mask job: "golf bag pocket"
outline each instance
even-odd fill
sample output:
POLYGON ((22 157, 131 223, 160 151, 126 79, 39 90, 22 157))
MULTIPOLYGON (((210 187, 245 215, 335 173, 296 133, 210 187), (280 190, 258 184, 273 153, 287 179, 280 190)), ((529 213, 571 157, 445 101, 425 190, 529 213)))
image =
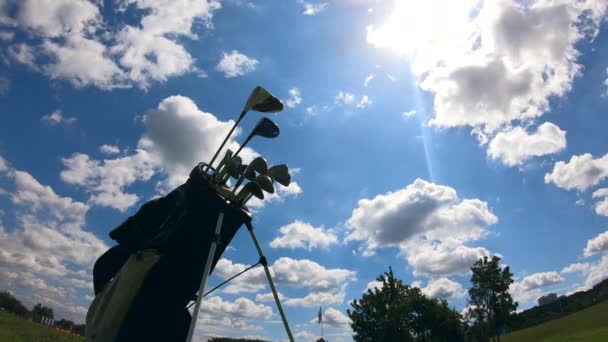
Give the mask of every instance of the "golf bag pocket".
POLYGON ((103 289, 94 299, 90 306, 86 316, 86 341, 115 341, 123 324, 133 302, 151 269, 156 265, 160 258, 160 253, 156 250, 147 249, 131 255, 127 261, 118 273, 103 289))

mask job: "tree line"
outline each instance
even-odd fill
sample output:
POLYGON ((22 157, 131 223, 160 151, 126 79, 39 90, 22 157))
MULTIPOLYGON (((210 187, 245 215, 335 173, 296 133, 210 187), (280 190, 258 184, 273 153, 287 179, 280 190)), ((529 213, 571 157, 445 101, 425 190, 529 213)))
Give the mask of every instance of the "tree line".
POLYGON ((55 320, 55 317, 53 309, 38 303, 30 310, 19 300, 9 292, 5 291, 0 291, 0 310, 11 313, 39 324, 66 330, 78 335, 85 335, 85 324, 75 324, 72 320, 63 319, 55 320))
POLYGON ((407 285, 395 276, 391 268, 376 279, 383 284, 367 291, 362 298, 351 303, 352 310, 347 310, 354 334, 353 339, 358 342, 377 341, 473 341, 481 342, 500 341, 500 336, 511 329, 516 315, 517 304, 508 292, 509 287, 513 282, 513 276, 508 266, 501 266, 499 257, 495 256, 490 259, 485 257, 476 261, 472 268, 471 286, 468 291, 469 296, 468 309, 464 315, 449 307, 446 299, 436 299, 425 296, 419 288, 407 285))

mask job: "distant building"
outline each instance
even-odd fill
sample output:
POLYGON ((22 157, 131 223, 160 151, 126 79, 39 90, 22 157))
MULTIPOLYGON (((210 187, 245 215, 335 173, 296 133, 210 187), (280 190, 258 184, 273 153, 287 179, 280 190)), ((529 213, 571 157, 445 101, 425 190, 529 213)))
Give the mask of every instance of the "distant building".
POLYGON ((555 293, 551 293, 549 294, 538 298, 538 305, 540 306, 548 304, 553 302, 557 300, 558 298, 557 294, 555 293))

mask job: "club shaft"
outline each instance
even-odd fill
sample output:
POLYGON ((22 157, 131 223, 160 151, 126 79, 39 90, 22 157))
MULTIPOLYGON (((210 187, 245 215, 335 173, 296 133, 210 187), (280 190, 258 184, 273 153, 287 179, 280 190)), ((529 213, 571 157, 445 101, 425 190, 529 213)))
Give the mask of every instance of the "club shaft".
POLYGON ((213 239, 211 245, 203 273, 199 290, 197 294, 197 298, 194 310, 192 314, 192 321, 191 319, 187 340, 187 342, 191 342, 196 326, 197 319, 203 297, 204 292, 210 271, 211 267, 215 254, 218 239, 220 235, 222 223, 223 223, 224 213, 220 211, 218 218, 213 239))
POLYGON ((243 111, 239 116, 239 117, 229 132, 224 139, 222 143, 215 153, 213 157, 209 163, 207 169, 212 166, 215 160, 218 156, 221 150, 224 146, 229 138, 245 115, 247 111, 243 111))
MULTIPOLYGON (((276 290, 268 267, 266 262, 262 264, 270 287, 283 323, 290 342, 295 342, 293 337, 287 320, 284 312, 279 298, 276 290)), ((261 259, 266 259, 262 251, 258 241, 253 231, 253 227, 251 222, 246 222, 246 225, 261 259)))
POLYGON ((254 135, 249 135, 244 142, 235 153, 233 156, 233 158, 237 156, 240 152, 252 138, 253 136, 254 135))

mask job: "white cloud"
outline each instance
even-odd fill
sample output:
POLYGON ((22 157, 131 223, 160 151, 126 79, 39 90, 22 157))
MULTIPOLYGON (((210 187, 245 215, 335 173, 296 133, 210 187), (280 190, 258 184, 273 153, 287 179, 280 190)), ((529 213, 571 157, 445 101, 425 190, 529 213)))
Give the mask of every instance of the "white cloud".
POLYGON ((329 4, 326 2, 313 3, 307 2, 302 2, 302 4, 304 8, 302 13, 303 15, 312 16, 316 15, 324 11, 325 11, 329 4))
POLYGON ((23 64, 35 71, 40 71, 36 63, 36 58, 34 54, 34 49, 30 46, 26 44, 20 43, 22 44, 17 44, 13 45, 8 48, 8 53, 11 58, 19 63, 23 64))
MULTIPOLYGON (((267 293, 260 293, 256 294, 255 299, 256 301, 263 302, 269 302, 274 301, 274 297, 271 291, 267 293)), ((280 301, 285 301, 283 300, 287 299, 281 292, 277 292, 278 298, 279 296, 280 301)))
POLYGON ((550 272, 543 272, 537 273, 527 276, 521 281, 521 285, 522 285, 524 289, 533 289, 550 286, 563 282, 564 280, 556 271, 552 271, 550 272))
POLYGON ((65 124, 71 124, 76 122, 78 118, 72 117, 64 117, 61 110, 55 110, 50 114, 46 115, 41 118, 42 121, 46 122, 51 125, 56 125, 64 123, 65 124))
POLYGON ((608 216, 608 188, 602 188, 595 191, 592 196, 594 198, 603 197, 603 200, 599 201, 595 204, 595 210, 596 214, 604 216, 608 216))
POLYGON ((379 195, 372 199, 360 199, 347 223, 351 230, 346 240, 366 240, 368 249, 386 246, 398 246, 418 234, 426 234, 429 238, 443 240, 444 242, 459 243, 480 238, 485 234, 485 227, 497 223, 497 218, 490 211, 486 203, 476 199, 459 199, 455 190, 449 187, 435 184, 417 178, 415 182, 400 190, 379 195))
POLYGON ((375 249, 390 246, 398 247, 414 269, 415 274, 444 275, 468 272, 469 267, 479 258, 491 254, 484 248, 463 246, 466 242, 480 239, 487 234, 487 228, 499 220, 491 212, 486 203, 476 199, 459 199, 454 189, 418 179, 403 189, 377 196, 372 199, 361 199, 346 224, 350 231, 345 241, 358 240, 365 241, 363 255, 371 255, 375 249))
POLYGON ((416 114, 416 110, 412 109, 413 110, 406 111, 402 113, 402 116, 406 119, 408 119, 412 117, 416 114))
POLYGON ((270 247, 275 248, 288 248, 292 249, 301 248, 307 249, 310 251, 314 248, 319 248, 328 249, 330 246, 338 243, 337 237, 333 231, 325 229, 323 226, 319 227, 315 227, 308 223, 297 220, 289 224, 281 227, 279 229, 281 236, 276 238, 270 243, 270 247))
POLYGON ((588 257, 594 254, 608 251, 608 231, 605 231, 592 239, 588 240, 587 245, 584 250, 584 257, 588 257))
POLYGON ((356 107, 361 109, 365 108, 373 103, 369 98, 367 95, 363 95, 361 99, 357 104, 356 107))
POLYGON ((14 292, 29 305, 35 302, 50 303, 61 316, 82 322, 86 311, 76 296, 78 289, 92 290, 90 271, 96 258, 108 248, 104 242, 92 233, 84 230, 85 220, 89 207, 68 197, 60 197, 51 187, 40 184, 31 174, 24 171, 14 170, 7 166, 9 178, 14 181, 15 189, 10 195, 15 219, 9 230, 5 230, 0 219, 0 287, 14 292))
MULTIPOLYGON (((282 257, 269 266, 273 279, 277 285, 298 288, 306 288, 311 290, 324 292, 335 291, 339 291, 345 283, 356 279, 356 273, 350 270, 337 268, 329 269, 313 261, 306 259, 294 259, 287 257, 282 257)), ((251 292, 257 292, 265 287, 267 281, 263 269, 259 267, 251 270, 232 281, 230 285, 224 290, 228 293, 251 292)), ((243 270, 247 267, 242 264, 234 263, 231 261, 224 258, 219 260, 214 273, 223 279, 226 279, 243 270)))
POLYGON ((107 155, 117 154, 120 153, 120 150, 118 146, 106 144, 104 144, 99 147, 100 152, 107 155))
POLYGON ((226 301, 218 296, 213 296, 210 298, 204 300, 201 306, 201 312, 210 314, 211 315, 223 315, 249 319, 268 319, 272 317, 272 311, 271 307, 261 304, 256 304, 248 298, 241 297, 232 302, 226 301))
POLYGON ((544 178, 546 183, 552 182, 559 187, 568 190, 576 189, 580 191, 584 191, 590 187, 596 185, 608 176, 608 154, 595 160, 591 154, 587 153, 582 155, 573 155, 568 163, 562 161, 556 162, 551 173, 547 173, 544 178))
MULTIPOLYGON (((328 307, 323 313, 323 323, 328 326, 333 327, 347 327, 351 322, 349 318, 344 314, 342 312, 331 307, 328 307)), ((317 316, 310 321, 310 323, 316 323, 318 319, 317 316)))
POLYGON ((223 73, 226 78, 231 78, 244 75, 245 74, 254 71, 256 67, 259 62, 255 59, 247 56, 241 53, 236 50, 233 50, 229 53, 223 53, 222 59, 221 59, 216 68, 219 71, 223 73))
POLYGON ((588 274, 592 268, 592 264, 588 263, 574 263, 562 269, 560 273, 562 274, 577 273, 588 274))
POLYGON ((302 102, 301 91, 297 88, 293 88, 289 90, 289 94, 290 96, 288 100, 287 98, 286 105, 291 108, 294 108, 302 102))
POLYGON ((375 77, 374 74, 369 74, 365 79, 363 83, 364 88, 365 87, 368 87, 369 84, 374 78, 375 77))
POLYGON ((75 153, 71 157, 62 159, 65 168, 61 173, 61 179, 67 183, 82 186, 91 194, 88 203, 96 205, 114 208, 123 212, 135 204, 139 199, 139 195, 125 192, 125 188, 137 181, 147 181, 154 175, 156 166, 149 154, 143 150, 138 150, 132 155, 114 159, 107 159, 102 161, 92 160, 87 154, 75 153))
POLYGON ((89 26, 94 26, 98 24, 101 18, 98 8, 94 4, 89 1, 83 0, 66 0, 46 1, 42 2, 34 0, 24 0, 20 5, 17 18, 20 24, 46 37, 56 37, 72 33, 78 34, 82 32, 89 26))
POLYGON ((126 25, 112 27, 104 21, 100 10, 102 3, 83 0, 34 1, 27 0, 19 3, 17 11, 17 20, 20 28, 43 39, 43 44, 10 49, 12 57, 16 60, 46 74, 50 78, 67 80, 77 87, 93 85, 102 89, 110 89, 135 85, 145 89, 154 81, 164 82, 171 77, 198 70, 194 65, 194 59, 177 40, 182 36, 197 40, 197 35, 192 32, 192 26, 201 21, 210 30, 213 13, 221 7, 220 1, 211 0, 183 0, 178 2, 169 0, 152 1, 146 0, 123 0, 113 5, 115 10, 122 11, 131 6, 145 13, 134 26, 126 25), (39 67, 35 63, 38 53, 50 57, 41 59, 42 63, 39 67))
POLYGON ((340 91, 336 96, 334 101, 337 105, 341 105, 340 106, 353 104, 355 100, 355 96, 351 93, 340 91))
POLYGON ((372 290, 373 292, 376 287, 379 291, 380 290, 383 288, 383 282, 381 281, 376 280, 372 281, 367 284, 364 292, 367 292, 367 290, 372 290))
POLYGON ((608 254, 604 254, 598 262, 593 264, 588 273, 586 279, 584 288, 589 289, 600 282, 608 278, 608 254))
POLYGON ((367 42, 377 48, 389 48, 410 59, 419 85, 424 90, 434 94, 434 117, 430 120, 431 124, 440 127, 454 127, 465 126, 479 129, 490 135, 515 122, 527 123, 536 120, 550 109, 550 98, 563 96, 570 91, 574 78, 580 74, 581 66, 576 62, 579 55, 576 44, 586 38, 594 36, 606 10, 606 3, 595 1, 546 1, 538 0, 522 2, 513 0, 495 1, 450 1, 433 0, 421 2, 395 1, 395 7, 379 26, 371 25, 367 27, 367 42), (417 34, 407 35, 402 33, 411 31, 417 34))
POLYGON ((5 172, 9 170, 9 165, 7 161, 1 156, 0 157, 0 172, 4 173, 5 172))
POLYGON ((336 293, 328 292, 312 292, 302 298, 292 298, 288 299, 283 303, 287 306, 293 306, 309 308, 314 307, 325 306, 335 304, 340 305, 344 302, 345 294, 344 290, 336 293))
POLYGON ((444 243, 440 244, 432 244, 427 242, 415 240, 406 244, 400 249, 407 258, 408 263, 413 267, 415 275, 442 275, 444 276, 456 274, 467 274, 474 262, 485 256, 490 256, 491 252, 482 247, 455 246, 457 247, 448 246, 444 243))
POLYGON ((565 280, 556 272, 553 271, 549 272, 542 272, 533 274, 526 277, 520 282, 516 282, 510 285, 509 290, 515 301, 519 302, 520 306, 524 306, 524 303, 530 303, 530 301, 534 301, 544 294, 543 288, 555 285, 563 282, 565 280))
POLYGON ((422 293, 429 297, 434 298, 441 298, 445 299, 456 298, 461 298, 465 296, 464 290, 461 284, 453 281, 447 278, 438 278, 440 279, 433 280, 428 283, 427 286, 421 289, 422 293))
POLYGON ((529 134, 523 127, 516 127, 500 132, 493 138, 488 147, 487 154, 493 159, 498 159, 508 166, 520 165, 531 158, 556 153, 563 150, 566 146, 566 132, 562 130, 557 126, 549 122, 545 122, 539 126, 535 132, 529 134))

